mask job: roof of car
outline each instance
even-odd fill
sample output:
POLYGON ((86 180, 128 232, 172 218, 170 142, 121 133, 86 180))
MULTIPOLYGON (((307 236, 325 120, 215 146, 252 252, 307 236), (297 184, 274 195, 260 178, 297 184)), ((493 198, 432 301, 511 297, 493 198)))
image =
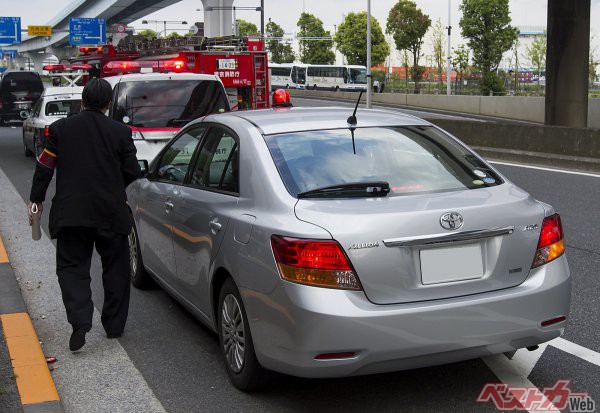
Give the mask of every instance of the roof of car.
MULTIPOLYGON (((44 91, 42 96, 46 97, 58 95, 73 95, 71 94, 81 95, 83 90, 83 86, 76 86, 72 87, 66 86, 60 87, 47 87, 44 91)), ((81 98, 81 96, 76 96, 77 98, 81 98)))
MULTIPOLYGON (((299 108, 284 108, 231 112, 227 115, 233 115, 246 120, 258 127, 265 135, 314 130, 348 128, 348 118, 353 114, 353 108, 341 107, 299 108)), ((357 122, 356 127, 394 126, 417 125, 430 125, 429 123, 419 118, 399 112, 392 111, 359 109, 356 114, 357 122)))
POLYGON ((113 85, 113 86, 121 81, 149 81, 170 79, 173 80, 212 80, 219 81, 218 77, 214 75, 191 73, 137 73, 133 74, 127 74, 103 78, 113 85))

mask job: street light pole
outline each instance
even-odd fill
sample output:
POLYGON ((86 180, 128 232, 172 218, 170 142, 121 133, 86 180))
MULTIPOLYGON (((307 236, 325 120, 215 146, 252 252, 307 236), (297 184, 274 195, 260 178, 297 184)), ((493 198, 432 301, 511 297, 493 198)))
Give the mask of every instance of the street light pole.
POLYGON ((451 95, 451 0, 448 0, 448 39, 447 62, 447 96, 451 95))
POLYGON ((261 35, 264 39, 265 33, 265 23, 264 19, 265 15, 264 10, 264 0, 261 0, 261 35))
POLYGON ((371 101, 372 85, 372 77, 371 68, 372 64, 371 47, 371 0, 367 0, 367 88, 366 95, 367 105, 367 109, 371 109, 372 105, 371 101))

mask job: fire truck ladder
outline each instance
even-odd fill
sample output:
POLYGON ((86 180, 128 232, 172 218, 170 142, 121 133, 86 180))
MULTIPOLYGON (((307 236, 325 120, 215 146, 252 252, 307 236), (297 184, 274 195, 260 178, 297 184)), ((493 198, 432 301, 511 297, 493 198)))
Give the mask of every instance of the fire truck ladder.
POLYGON ((258 109, 263 108, 267 108, 268 104, 267 100, 269 95, 267 89, 267 75, 266 71, 267 63, 267 59, 266 54, 261 53, 254 56, 254 64, 255 68, 254 73, 254 107, 258 109))

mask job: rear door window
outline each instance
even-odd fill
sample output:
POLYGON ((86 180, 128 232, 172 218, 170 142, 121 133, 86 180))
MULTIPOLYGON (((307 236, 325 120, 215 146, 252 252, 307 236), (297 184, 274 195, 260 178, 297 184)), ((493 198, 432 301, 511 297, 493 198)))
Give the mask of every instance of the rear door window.
POLYGON ((227 192, 236 194, 239 193, 239 146, 235 137, 228 131, 222 128, 214 127, 208 134, 201 148, 190 177, 190 185, 204 189, 208 189, 227 192))
POLYGON ((410 126, 382 128, 359 128, 354 131, 354 149, 351 130, 347 129, 312 131, 266 136, 266 142, 288 191, 294 196, 307 191, 330 186, 352 183, 384 181, 389 183, 391 191, 390 196, 399 196, 408 194, 473 189, 502 184, 502 179, 474 154, 435 128, 428 126, 410 126))

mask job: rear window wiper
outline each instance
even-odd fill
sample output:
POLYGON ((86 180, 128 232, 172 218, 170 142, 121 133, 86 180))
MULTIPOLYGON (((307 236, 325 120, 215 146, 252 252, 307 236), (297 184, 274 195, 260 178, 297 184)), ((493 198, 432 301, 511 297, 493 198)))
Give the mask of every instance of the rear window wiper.
POLYGON ((359 182, 339 184, 315 189, 299 193, 297 196, 299 199, 306 198, 333 197, 385 197, 390 191, 389 183, 384 181, 376 181, 374 182, 359 182))

